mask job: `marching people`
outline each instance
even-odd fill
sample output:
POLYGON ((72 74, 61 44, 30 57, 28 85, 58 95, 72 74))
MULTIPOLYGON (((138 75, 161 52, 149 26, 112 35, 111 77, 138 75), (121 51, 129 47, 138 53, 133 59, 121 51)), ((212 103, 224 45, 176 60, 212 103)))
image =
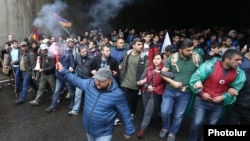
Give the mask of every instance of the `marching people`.
MULTIPOLYGON (((138 101, 139 101, 139 97, 138 93, 141 86, 137 85, 137 81, 139 81, 141 77, 142 74, 147 67, 148 65, 148 56, 145 54, 141 53, 141 52, 143 48, 143 39, 142 39, 138 37, 136 38, 134 38, 131 44, 132 48, 133 49, 128 50, 126 54, 124 56, 123 61, 120 65, 121 67, 121 71, 120 76, 121 74, 120 81, 121 85, 120 85, 122 89, 125 93, 127 97, 127 101, 128 101, 131 114, 131 118, 133 119, 136 117, 138 101)), ((117 119, 117 123, 119 120, 120 119, 117 119)))
POLYGON ((96 56, 95 56, 93 61, 91 74, 94 75, 99 68, 103 68, 103 67, 111 69, 112 73, 114 77, 117 82, 119 81, 119 66, 118 62, 115 58, 110 55, 110 47, 106 45, 102 45, 101 47, 100 54, 99 54, 96 56))
POLYGON ((55 90, 56 77, 55 74, 55 58, 48 56, 48 50, 49 48, 47 44, 42 44, 40 45, 41 55, 41 61, 39 65, 38 71, 40 76, 39 83, 39 87, 36 96, 34 100, 30 101, 30 104, 36 106, 40 104, 41 103, 41 99, 46 89, 47 84, 49 84, 51 91, 54 92, 55 90))
MULTIPOLYGON (((152 65, 148 66, 150 60, 155 65, 152 60, 148 59, 152 57, 153 53, 147 53, 147 47, 150 46, 150 42, 144 43, 145 41, 150 39, 135 37, 131 38, 131 50, 127 51, 124 47, 126 38, 116 40, 119 44, 121 48, 110 47, 106 46, 104 51, 101 45, 97 55, 96 51, 89 53, 92 51, 91 47, 96 49, 96 41, 99 42, 98 37, 91 45, 92 37, 91 37, 88 44, 90 52, 86 52, 85 47, 81 48, 74 48, 72 52, 76 51, 74 62, 78 61, 77 67, 71 67, 74 69, 69 69, 62 60, 59 59, 64 68, 80 78, 88 80, 91 79, 90 77, 96 74, 100 68, 105 67, 112 69, 113 78, 111 83, 115 82, 118 83, 118 88, 122 89, 128 103, 129 111, 133 120, 136 117, 137 112, 139 106, 143 106, 144 109, 142 117, 139 130, 138 128, 137 137, 142 138, 144 137, 154 112, 161 115, 162 119, 162 128, 160 133, 160 137, 167 137, 169 141, 175 140, 185 114, 190 105, 192 98, 197 102, 197 97, 202 97, 198 94, 191 95, 191 89, 188 83, 192 74, 198 67, 202 61, 207 60, 211 62, 218 57, 221 57, 218 52, 220 52, 222 56, 223 54, 221 50, 226 51, 232 47, 223 49, 216 41, 210 44, 211 52, 205 52, 204 56, 197 59, 194 54, 197 54, 187 40, 182 41, 177 43, 178 48, 172 46, 166 50, 164 62, 165 66, 160 71, 156 68, 153 72, 152 65), (155 80, 150 84, 150 73, 157 79, 160 74, 165 83, 164 86, 166 87, 162 93, 158 91, 156 93, 156 88, 162 86, 161 84, 151 88, 158 80, 155 80), (159 73, 166 72, 170 73, 172 71, 175 77, 171 77, 165 76, 159 73), (116 59, 119 63, 109 63, 109 57, 112 56, 112 60, 116 59), (160 99, 154 97, 160 97, 163 99, 160 109, 158 106, 160 99), (122 79, 115 77, 114 74, 120 74, 122 79), (143 105, 136 105, 140 104, 139 99, 141 95, 143 105), (95 56, 88 58, 89 54, 94 54, 95 56), (187 47, 183 47, 183 42, 186 42, 187 47), (174 99, 181 99, 181 102, 174 101, 174 99), (93 74, 88 73, 94 68, 93 74), (146 77, 143 72, 149 73, 146 77), (118 68, 119 66, 121 69, 121 73, 118 68), (146 83, 147 87, 143 88, 146 83), (179 52, 175 53, 177 49, 179 52), (190 95, 193 97, 190 97, 186 95, 190 95), (86 78, 84 73, 86 73, 86 78)), ((30 102, 33 105, 37 105, 41 104, 41 97, 48 83, 51 83, 53 92, 56 92, 55 79, 55 59, 45 55, 49 48, 42 46, 41 47, 41 65, 38 71, 40 75, 38 95, 34 100, 30 102), (53 69, 49 70, 52 66, 53 69)), ((247 84, 245 81, 245 86, 240 91, 231 87, 227 89, 227 93, 233 95, 237 95, 237 101, 232 100, 230 106, 234 103, 233 107, 228 114, 231 118, 226 118, 226 122, 232 124, 247 124, 247 120, 248 116, 247 111, 249 109, 244 109, 248 100, 247 91, 247 84)), ((73 108, 68 113, 68 115, 77 115, 80 113, 82 97, 86 95, 85 90, 80 87, 76 87, 76 91, 73 90, 76 97, 72 98, 74 105, 70 104, 69 108, 73 108)), ((63 91, 58 87, 57 96, 53 100, 50 106, 45 111, 49 113, 55 111, 58 102, 58 98, 63 91)), ((200 31, 193 31, 196 33, 182 30, 184 31, 180 31, 181 35, 186 35, 186 37, 198 35, 200 31)), ((117 125, 124 122, 118 111, 115 110, 118 121, 113 122, 117 125)), ((21 59, 19 64, 13 61, 13 67, 18 68, 19 66, 20 72, 24 72, 23 67, 21 71, 21 59)), ((16 59, 17 52, 10 53, 12 59, 16 59)), ((39 44, 34 45, 34 53, 39 52, 36 47, 39 47, 39 44)), ((104 92, 97 87, 98 81, 97 84, 93 83, 93 84, 99 92, 104 92)), ((89 132, 88 138, 90 138, 97 135, 89 132)), ((24 85, 18 87, 17 93, 21 91, 24 85)), ((179 34, 172 34, 169 30, 170 37, 174 37, 179 34)), ((66 84, 67 80, 63 78, 61 82, 66 84)), ((141 36, 149 31, 142 31, 140 35, 141 36)), ((64 43, 66 47, 69 40, 65 40, 64 43)), ((226 40, 224 44, 231 44, 231 42, 226 40)), ((197 38, 191 38, 194 39, 193 44, 197 42, 197 38)), ((17 104, 22 104, 22 101, 17 100, 17 104)), ((244 57, 245 66, 248 64, 244 57)), ((73 46, 68 46, 70 51, 73 46)), ((28 81, 24 80, 21 84, 28 81)), ((227 97, 222 100, 228 100, 227 97)), ((66 53, 65 49, 62 53, 66 53)), ((20 50, 20 55, 23 53, 20 50)), ((247 75, 247 70, 244 71, 247 75)), ((20 47, 22 49, 26 46, 20 47)), ((213 104, 216 103, 209 101, 213 104)), ((13 49, 15 46, 13 43, 13 49)), ((159 58, 158 54, 156 58, 159 58)), ((215 68, 215 65, 211 67, 215 68)))
POLYGON ((217 57, 221 58, 220 52, 220 48, 221 48, 219 43, 218 42, 214 42, 210 44, 210 51, 208 53, 204 54, 203 59, 204 63, 206 60, 212 59, 213 57, 217 57))
POLYGON ((125 42, 123 38, 119 38, 114 42, 114 46, 111 48, 110 55, 111 56, 117 60, 118 64, 121 64, 122 60, 123 62, 123 58, 124 54, 128 51, 127 50, 125 47, 125 42))
POLYGON ((250 115, 249 111, 250 107, 250 69, 250 51, 249 46, 248 44, 246 49, 247 51, 244 56, 242 62, 242 64, 240 64, 240 68, 244 70, 246 75, 247 80, 245 82, 243 87, 238 93, 237 98, 232 107, 226 115, 224 121, 225 124, 236 125, 250 125, 250 115))
POLYGON ((20 59, 19 66, 20 70, 22 79, 22 88, 20 92, 18 100, 15 101, 16 105, 21 104, 25 102, 26 97, 29 87, 31 86, 35 92, 36 93, 38 89, 36 84, 32 81, 32 77, 33 67, 34 67, 36 63, 36 59, 32 52, 30 52, 28 48, 28 44, 24 41, 23 40, 20 44, 21 48, 21 52, 19 58, 20 56, 19 61, 20 59))
POLYGON ((172 55, 171 54, 175 53, 176 51, 175 46, 171 45, 167 45, 165 48, 165 52, 163 54, 162 52, 163 58, 163 64, 165 64, 168 57, 172 55))
POLYGON ((128 104, 126 100, 126 96, 123 91, 119 88, 117 83, 114 79, 111 70, 108 68, 100 68, 95 74, 92 78, 87 79, 83 79, 69 72, 67 69, 63 68, 62 64, 58 62, 57 67, 59 72, 65 79, 65 80, 69 82, 73 85, 85 91, 84 110, 82 119, 83 123, 83 127, 87 135, 88 141, 112 141, 112 136, 114 129, 114 123, 117 112, 120 114, 123 121, 125 130, 124 137, 125 139, 129 139, 133 134, 135 130, 133 123, 130 116, 130 110, 128 104))
POLYGON ((88 42, 88 46, 87 44, 88 48, 89 54, 95 57, 96 56, 101 53, 100 52, 100 51, 97 46, 97 42, 93 40, 91 40, 88 42))
MULTIPOLYGON (((222 117, 227 107, 234 103, 237 97, 227 91, 231 88, 235 89, 237 94, 243 86, 246 79, 246 76, 243 70, 238 67, 241 63, 242 57, 242 53, 234 49, 228 49, 223 55, 221 60, 217 58, 212 59, 200 65, 200 66, 193 74, 190 79, 190 87, 194 94, 196 94, 193 110, 193 115, 189 131, 188 141, 198 141, 199 139, 200 131, 203 124, 213 125, 217 124, 222 117)), ((201 139, 203 137, 201 134, 201 139)))
MULTIPOLYGON (((56 69, 56 86, 55 90, 53 94, 53 98, 51 104, 46 110, 47 113, 50 113, 55 111, 57 109, 55 109, 58 103, 59 96, 64 84, 67 88, 68 93, 70 93, 70 103, 68 107, 66 108, 72 109, 73 105, 74 105, 75 95, 75 88, 69 82, 65 81, 65 79, 61 75, 56 69)), ((72 74, 74 71, 74 57, 72 51, 68 49, 64 49, 62 44, 58 44, 58 46, 61 46, 58 49, 58 56, 55 55, 56 61, 58 60, 58 61, 62 63, 65 68, 67 68, 72 74)))
MULTIPOLYGON (((139 138, 143 138, 146 130, 150 123, 154 112, 156 111, 157 115, 160 117, 161 110, 160 110, 162 98, 162 95, 164 91, 165 86, 165 82, 164 79, 161 78, 160 74, 154 72, 157 71, 161 71, 164 65, 163 64, 163 57, 160 52, 153 55, 153 64, 148 66, 145 73, 146 76, 142 77, 144 78, 136 83, 139 85, 143 85, 142 88, 142 93, 144 112, 143 119, 141 123, 140 129, 137 134, 137 135, 139 138)), ((173 77, 173 74, 170 72, 165 72, 168 73, 167 77, 173 77)))
POLYGON ((15 92, 17 96, 20 91, 21 91, 22 87, 22 80, 21 73, 19 65, 20 59, 19 61, 20 57, 20 54, 21 50, 19 46, 18 45, 18 41, 16 40, 12 40, 11 45, 12 47, 9 52, 9 57, 7 63, 8 64, 4 67, 10 69, 13 71, 15 79, 15 92))
POLYGON ((2 65, 3 73, 7 75, 9 80, 7 84, 9 86, 11 86, 12 85, 11 78, 14 78, 14 74, 11 67, 4 67, 8 64, 7 63, 9 57, 9 53, 11 49, 11 44, 10 42, 6 42, 4 45, 4 47, 1 51, 1 57, 2 63, 1 61, 2 65))
MULTIPOLYGON (((76 54, 75 61, 75 74, 79 77, 83 79, 87 79, 91 77, 91 70, 94 57, 93 56, 88 54, 88 49, 85 47, 81 46, 77 49, 79 49, 79 54, 76 54)), ((78 115, 80 110, 80 106, 83 100, 82 101, 82 96, 83 96, 85 92, 81 89, 77 87, 76 86, 75 95, 74 104, 72 110, 67 114, 72 116, 74 115, 78 115)))
POLYGON ((180 44, 178 51, 170 56, 167 60, 164 67, 163 67, 162 71, 169 71, 173 73, 175 77, 173 79, 166 77, 162 75, 163 79, 167 82, 166 85, 165 90, 162 96, 161 110, 162 124, 162 129, 159 134, 160 138, 165 138, 168 133, 167 141, 174 141, 181 125, 185 112, 190 100, 191 96, 191 91, 189 87, 189 80, 191 76, 197 68, 202 62, 200 55, 194 53, 194 45, 191 39, 185 38, 180 44))
MULTIPOLYGON (((36 60, 36 61, 40 61, 41 58, 40 57, 41 54, 40 47, 39 43, 36 41, 32 41, 30 42, 30 46, 29 50, 36 60)), ((32 80, 30 81, 34 81, 30 83, 34 83, 38 88, 39 78, 41 76, 37 75, 40 73, 36 70, 35 72, 34 70, 36 66, 36 63, 38 62, 36 62, 33 67, 32 76, 32 80)), ((34 99, 36 96, 37 90, 35 91, 36 90, 32 90, 36 93, 34 93, 34 99)), ((29 90, 31 90, 30 88, 29 90)))

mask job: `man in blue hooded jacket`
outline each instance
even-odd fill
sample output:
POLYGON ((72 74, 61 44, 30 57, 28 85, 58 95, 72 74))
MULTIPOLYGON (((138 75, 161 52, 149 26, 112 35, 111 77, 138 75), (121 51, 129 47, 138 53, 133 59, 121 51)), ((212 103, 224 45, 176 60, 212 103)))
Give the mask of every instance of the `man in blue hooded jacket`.
POLYGON ((126 96, 123 91, 119 88, 118 84, 112 76, 111 70, 107 68, 100 68, 92 78, 88 79, 83 79, 71 73, 66 69, 59 63, 57 63, 57 68, 60 74, 69 82, 73 85, 85 91, 85 97, 83 115, 82 121, 83 123, 83 127, 87 135, 88 141, 112 141, 112 136, 114 129, 114 122, 118 111, 120 115, 124 124, 125 131, 124 136, 125 139, 129 139, 133 135, 135 131, 134 125, 131 118, 130 112, 126 98, 126 96))

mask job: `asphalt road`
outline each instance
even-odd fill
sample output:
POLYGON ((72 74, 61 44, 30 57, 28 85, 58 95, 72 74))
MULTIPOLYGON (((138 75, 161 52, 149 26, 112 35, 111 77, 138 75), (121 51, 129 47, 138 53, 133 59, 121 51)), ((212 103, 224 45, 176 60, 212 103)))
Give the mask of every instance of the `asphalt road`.
MULTIPOLYGON (((37 106, 33 106, 29 104, 29 101, 32 100, 32 91, 28 93, 25 104, 19 105, 15 105, 14 102, 16 99, 14 92, 14 86, 7 86, 5 80, 8 78, 1 73, 0 74, 0 86, 2 87, 0 90, 0 141, 87 141, 86 136, 84 131, 82 128, 82 124, 81 120, 82 114, 82 109, 80 114, 76 116, 68 116, 67 113, 71 110, 67 109, 68 104, 69 106, 70 101, 66 99, 62 99, 62 102, 58 106, 55 112, 49 114, 44 111, 50 105, 51 99, 50 100, 51 93, 47 92, 44 93, 41 105, 37 106)), ((165 141, 168 139, 161 139, 158 135, 161 129, 161 120, 155 115, 152 120, 151 124, 148 128, 143 139, 137 139, 136 133, 129 141, 165 141)), ((177 133, 176 141, 186 141, 187 136, 189 127, 190 120, 189 118, 185 118, 178 134, 177 133)), ((123 125, 115 126, 115 129, 113 137, 113 141, 121 141, 125 140, 123 137, 124 130, 123 129, 123 125)), ((141 100, 138 107, 137 116, 134 121, 136 132, 139 130, 142 117, 143 110, 141 100)))

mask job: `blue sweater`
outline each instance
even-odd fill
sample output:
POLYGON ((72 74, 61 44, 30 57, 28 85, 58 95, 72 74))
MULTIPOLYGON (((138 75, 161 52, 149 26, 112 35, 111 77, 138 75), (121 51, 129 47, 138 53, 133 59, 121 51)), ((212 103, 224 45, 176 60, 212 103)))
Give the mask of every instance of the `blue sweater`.
POLYGON ((85 91, 84 109, 82 118, 83 126, 85 132, 93 136, 102 136, 111 135, 114 130, 114 122, 118 111, 120 113, 123 123, 124 123, 125 133, 126 134, 131 136, 135 131, 133 123, 131 119, 131 115, 126 98, 126 96, 122 90, 118 86, 117 82, 113 79, 111 88, 104 90, 98 90, 95 86, 93 78, 86 79, 82 79, 73 74, 69 73, 65 68, 60 74, 68 81, 75 86, 85 91))
POLYGON ((117 60, 118 64, 122 64, 121 63, 123 60, 124 53, 125 55, 127 51, 126 49, 118 49, 115 47, 111 49, 111 51, 110 55, 117 60))

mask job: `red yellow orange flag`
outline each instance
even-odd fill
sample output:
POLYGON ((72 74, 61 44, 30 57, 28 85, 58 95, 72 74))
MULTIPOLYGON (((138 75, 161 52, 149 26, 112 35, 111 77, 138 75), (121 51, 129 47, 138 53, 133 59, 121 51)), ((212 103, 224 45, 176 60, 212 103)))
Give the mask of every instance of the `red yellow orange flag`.
POLYGON ((61 17, 55 13, 52 13, 52 14, 56 19, 59 23, 61 25, 65 27, 71 27, 72 25, 73 24, 69 21, 61 17))
POLYGON ((39 41, 39 35, 38 28, 36 26, 33 31, 31 36, 35 41, 39 41))

